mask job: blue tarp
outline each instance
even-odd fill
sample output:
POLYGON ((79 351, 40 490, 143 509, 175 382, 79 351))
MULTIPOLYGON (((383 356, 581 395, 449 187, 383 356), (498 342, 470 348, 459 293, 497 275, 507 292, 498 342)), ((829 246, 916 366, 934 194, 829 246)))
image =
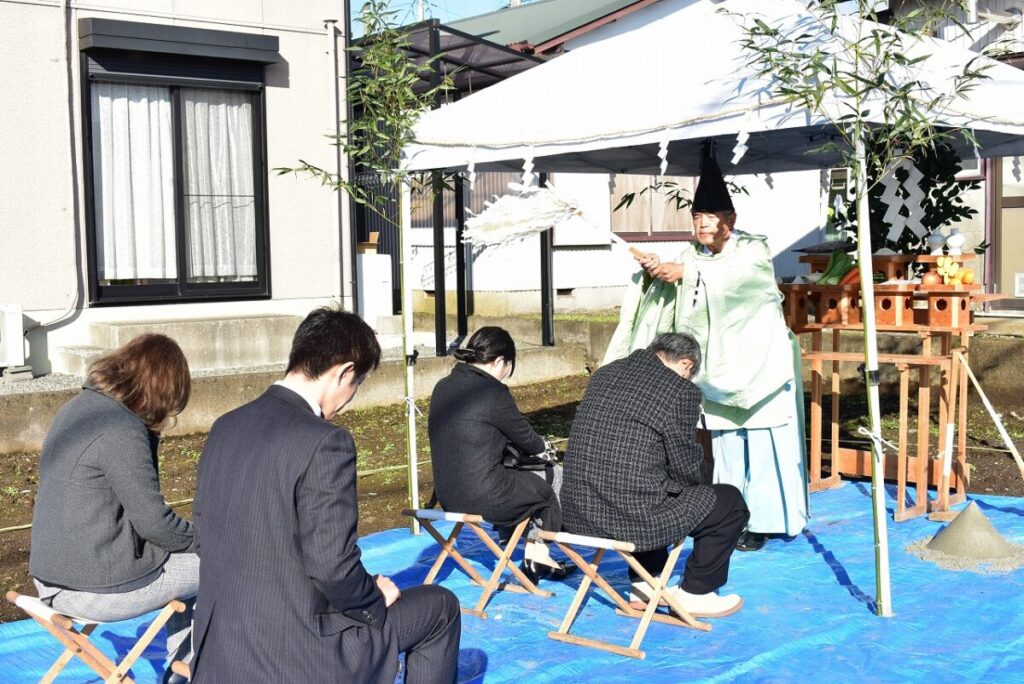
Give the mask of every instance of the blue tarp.
MULTIPOLYGON (((762 552, 734 554, 727 591, 741 593, 746 603, 740 614, 711 622, 714 630, 704 633, 654 622, 643 644, 646 660, 635 660, 547 639, 545 633, 558 627, 582 574, 576 573, 569 582, 543 584, 556 595, 548 598, 498 592, 490 602, 487 621, 464 614, 459 681, 518 682, 759 681, 846 681, 899 682, 1024 681, 1024 569, 1001 575, 942 570, 904 551, 909 543, 935 534, 942 526, 922 518, 889 526, 894 618, 884 619, 874 616, 875 575, 869 486, 849 482, 841 488, 812 495, 812 521, 807 532, 791 540, 771 540, 762 552)), ((424 576, 438 548, 427 535, 415 537, 398 528, 363 538, 364 562, 371 571, 391 575, 400 586, 416 585, 424 576)), ((61 650, 53 639, 29 621, 0 625, 0 681, 13 683, 35 682, 61 650)), ((627 645, 637 622, 616 615, 610 601, 592 593, 573 632, 627 645)), ((1024 498, 973 496, 995 527, 1011 541, 1024 544, 1024 498)), ((123 656, 143 623, 136 621, 101 627, 93 637, 103 650, 123 656)), ((449 560, 439 580, 471 608, 479 592, 449 560)), ((140 683, 158 681, 163 643, 159 638, 132 672, 140 683)), ((482 545, 466 532, 459 549, 487 571, 494 563, 482 545)), ((624 562, 610 557, 602 566, 615 587, 627 586, 624 562)), ((74 662, 59 681, 99 681, 74 662)))

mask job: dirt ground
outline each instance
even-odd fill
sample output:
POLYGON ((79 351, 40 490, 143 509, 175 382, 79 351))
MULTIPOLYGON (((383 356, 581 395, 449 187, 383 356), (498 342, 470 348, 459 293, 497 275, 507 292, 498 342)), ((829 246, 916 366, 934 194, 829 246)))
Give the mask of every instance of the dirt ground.
MULTIPOLYGON (((384 529, 405 526, 408 521, 398 513, 406 505, 405 436, 405 413, 402 404, 348 412, 336 420, 352 432, 359 450, 359 535, 364 535, 384 529)), ((38 478, 38 453, 25 453, 0 457, 0 538, 0 588, 34 592, 27 570, 30 531, 7 529, 31 523, 33 502, 38 478)), ((1011 455, 1004 450, 997 431, 978 401, 971 404, 968 434, 969 492, 1024 497, 1024 481, 1011 455)), ((555 441, 567 438, 574 413, 586 384, 587 376, 578 376, 511 389, 518 404, 538 432, 555 441)), ((196 468, 206 435, 167 438, 161 446, 160 461, 161 484, 166 498, 182 516, 191 516, 190 500, 194 492, 196 468)), ((432 490, 429 444, 425 420, 419 420, 417 435, 421 500, 426 502, 432 490)), ((840 411, 843 423, 841 441, 846 444, 863 440, 855 433, 866 412, 864 405, 846 396, 840 411)), ((1004 415, 1006 425, 1019 450, 1024 451, 1024 423, 1019 406, 1004 415)), ((898 407, 893 401, 882 401, 884 437, 896 441, 898 407)), ((0 602, 0 622, 23 618, 21 613, 5 602, 0 602)), ((910 443, 916 443, 916 424, 910 423, 910 443)), ((418 406, 426 414, 429 402, 419 401, 418 406)), ((933 442, 937 439, 933 415, 933 442)), ((911 407, 910 416, 916 416, 916 407, 911 407)), ((826 399, 825 416, 830 415, 826 399)), ((564 440, 555 444, 564 449, 564 440)))

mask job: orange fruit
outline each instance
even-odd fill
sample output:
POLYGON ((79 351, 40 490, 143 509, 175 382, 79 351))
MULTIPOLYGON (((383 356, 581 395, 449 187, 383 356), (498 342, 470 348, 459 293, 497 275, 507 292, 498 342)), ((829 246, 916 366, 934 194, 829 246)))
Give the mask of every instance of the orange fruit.
POLYGON ((975 275, 972 269, 966 268, 962 276, 962 282, 967 285, 973 284, 975 281, 975 275))

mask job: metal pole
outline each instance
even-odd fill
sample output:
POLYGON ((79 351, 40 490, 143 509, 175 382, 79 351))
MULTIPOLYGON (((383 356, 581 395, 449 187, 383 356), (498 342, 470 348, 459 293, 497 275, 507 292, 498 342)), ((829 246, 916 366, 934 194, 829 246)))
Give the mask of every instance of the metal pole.
MULTIPOLYGON (((433 204, 432 220, 433 230, 434 281, 435 303, 435 350, 438 357, 447 355, 446 304, 445 263, 444 244, 444 213, 442 176, 440 171, 433 171, 431 175, 431 188, 433 204)), ((439 87, 441 83, 440 60, 435 60, 431 69, 430 84, 435 93, 434 109, 442 103, 439 87)), ((440 53, 440 39, 437 20, 432 20, 429 35, 429 52, 432 59, 440 53)))
POLYGON ((435 334, 436 356, 445 356, 447 351, 445 262, 443 186, 440 172, 434 170, 431 174, 431 185, 433 196, 433 210, 432 214, 433 236, 435 334))
MULTIPOLYGON (((542 346, 555 346, 553 312, 554 314, 553 270, 553 231, 549 229, 540 233, 540 279, 542 326, 542 346)), ((543 188, 547 181, 547 173, 540 173, 538 181, 543 188)))
POLYGON ((465 199, 464 180, 462 174, 457 174, 454 181, 455 205, 454 203, 456 225, 455 234, 456 280, 457 332, 459 338, 468 335, 468 323, 466 277, 466 258, 464 238, 465 220, 465 199))
POLYGON ((892 617, 892 610, 890 588, 890 574, 887 535, 887 517, 884 486, 885 458, 881 445, 877 335, 875 320, 872 255, 864 131, 858 125, 855 140, 858 235, 858 261, 861 284, 861 307, 864 331, 865 377, 872 447, 871 489, 872 495, 876 567, 877 615, 884 617, 892 617))

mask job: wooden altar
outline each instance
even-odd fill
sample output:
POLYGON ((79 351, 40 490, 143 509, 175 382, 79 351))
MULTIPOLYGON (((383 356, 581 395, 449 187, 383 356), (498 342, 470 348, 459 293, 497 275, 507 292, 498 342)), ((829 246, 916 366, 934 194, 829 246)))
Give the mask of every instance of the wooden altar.
MULTIPOLYGON (((1002 296, 982 293, 980 285, 939 285, 927 287, 911 283, 875 284, 874 289, 876 326, 879 333, 897 333, 915 339, 915 353, 879 355, 879 367, 895 366, 899 387, 899 426, 895 454, 886 454, 884 478, 897 483, 896 521, 903 521, 930 512, 941 514, 965 500, 968 471, 966 453, 967 396, 966 368, 957 359, 957 350, 967 359, 972 334, 987 328, 973 321, 973 305, 1002 296), (911 382, 916 380, 918 428, 913 441, 909 434, 911 382), (932 406, 938 407, 938 439, 931 440, 932 406), (907 505, 907 485, 914 485, 913 505, 907 505), (929 500, 928 487, 936 488, 936 498, 929 500)), ((796 335, 810 335, 810 349, 802 353, 804 365, 810 369, 809 459, 808 468, 811 492, 838 486, 841 475, 871 476, 871 450, 840 446, 839 429, 841 389, 840 366, 845 363, 863 364, 863 353, 839 350, 842 331, 862 331, 860 285, 781 284, 786 322, 796 335), (827 383, 831 394, 831 409, 826 433, 823 411, 823 390, 827 383), (824 461, 828 460, 829 476, 822 475, 824 461)), ((905 279, 912 263, 936 263, 937 256, 893 255, 873 258, 873 270, 888 279, 905 279)), ((829 255, 808 255, 800 258, 815 272, 823 271, 829 255)), ((972 253, 957 258, 965 262, 975 259, 972 253)))

